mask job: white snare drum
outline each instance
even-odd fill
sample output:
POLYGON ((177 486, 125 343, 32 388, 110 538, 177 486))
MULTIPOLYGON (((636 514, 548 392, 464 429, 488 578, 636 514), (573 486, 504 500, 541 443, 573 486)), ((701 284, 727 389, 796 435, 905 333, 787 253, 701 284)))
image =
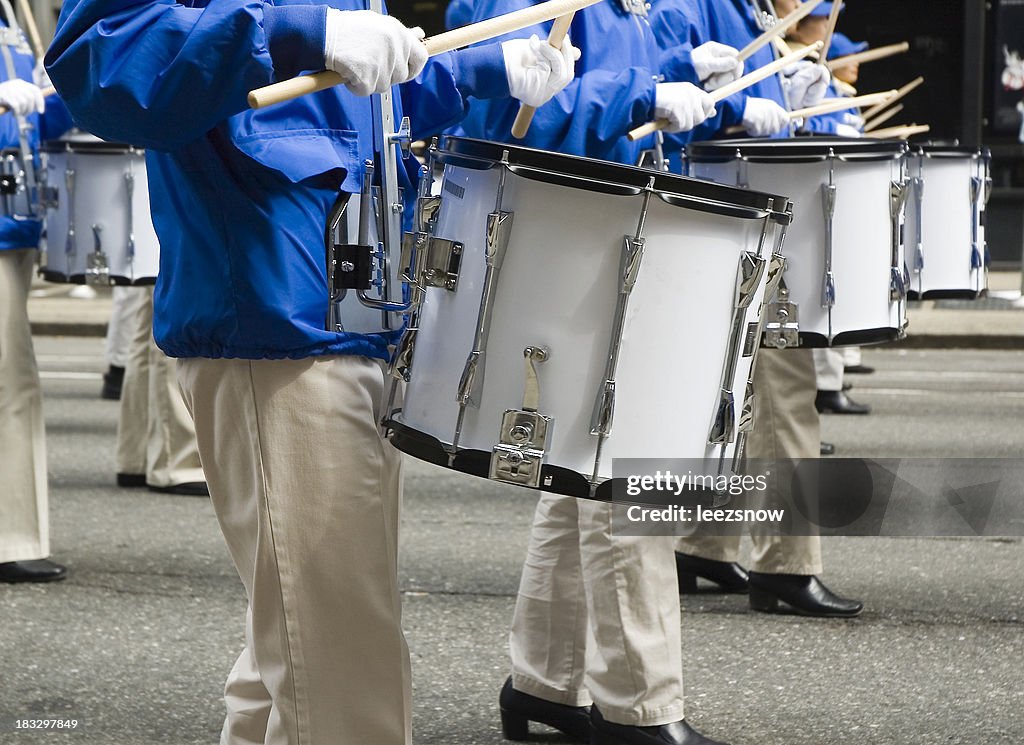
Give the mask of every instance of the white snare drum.
POLYGON ((159 243, 151 221, 147 176, 144 151, 126 145, 106 142, 90 135, 79 135, 43 143, 41 149, 47 156, 46 185, 43 191, 46 214, 47 250, 41 273, 45 279, 52 282, 133 285, 154 284, 159 268, 159 243))
POLYGON ((912 147, 908 162, 911 192, 907 202, 905 235, 910 273, 909 296, 915 299, 976 298, 986 290, 988 257, 983 230, 983 213, 991 185, 988 154, 974 149, 934 144, 912 147))
POLYGON ((784 311, 784 317, 766 318, 766 344, 783 347, 797 342, 797 322, 799 343, 811 347, 871 344, 902 338, 906 325, 906 271, 901 230, 906 189, 904 175, 905 143, 833 138, 802 138, 787 140, 739 140, 692 143, 687 148, 690 176, 756 189, 785 191, 793 200, 794 220, 786 240, 786 266, 782 288, 788 292, 788 304, 783 297, 774 309, 784 311))
POLYGON ((419 267, 422 299, 400 346, 395 365, 407 380, 403 407, 390 413, 394 444, 411 455, 472 474, 570 496, 610 498, 613 458, 729 458, 749 421, 746 392, 766 283, 782 269, 778 250, 789 219, 788 199, 605 162, 450 136, 435 156, 445 167, 442 195, 421 200, 419 215, 436 215, 419 267))

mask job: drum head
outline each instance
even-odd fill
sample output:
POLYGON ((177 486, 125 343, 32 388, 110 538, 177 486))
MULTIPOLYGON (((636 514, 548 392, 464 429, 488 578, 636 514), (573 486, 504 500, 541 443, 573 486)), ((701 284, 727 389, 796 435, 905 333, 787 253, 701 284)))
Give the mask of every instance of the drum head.
POLYGON ((671 205, 706 212, 744 218, 757 219, 773 213, 781 215, 789 211, 788 197, 732 187, 697 179, 594 159, 557 153, 502 143, 451 136, 444 136, 435 157, 438 161, 468 168, 487 169, 505 164, 514 174, 536 180, 586 190, 612 194, 637 195, 653 183, 654 193, 671 205))
POLYGON ((815 162, 834 157, 840 160, 887 160, 898 158, 908 150, 904 141, 867 140, 856 138, 824 137, 804 137, 785 139, 739 139, 698 142, 687 145, 686 152, 689 159, 696 162, 726 162, 742 158, 751 162, 815 162))
POLYGON ((72 152, 83 152, 101 154, 122 154, 135 149, 130 145, 105 141, 89 133, 77 131, 58 139, 45 141, 40 146, 40 150, 47 153, 72 152))

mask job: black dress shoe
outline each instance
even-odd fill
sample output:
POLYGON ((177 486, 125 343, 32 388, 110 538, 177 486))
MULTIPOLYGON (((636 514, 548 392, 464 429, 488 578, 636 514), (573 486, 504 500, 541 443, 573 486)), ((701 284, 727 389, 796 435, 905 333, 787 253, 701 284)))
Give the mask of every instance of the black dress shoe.
POLYGON ((125 473, 117 473, 116 478, 117 487, 132 488, 138 488, 147 487, 145 474, 125 473))
POLYGON ((844 391, 825 391, 819 390, 816 396, 815 405, 818 413, 855 414, 868 414, 871 410, 869 405, 854 402, 844 391))
POLYGON ((774 574, 760 573, 751 571, 749 575, 750 587, 750 605, 753 610, 764 612, 779 612, 779 602, 783 603, 799 615, 822 617, 849 618, 860 615, 863 609, 863 602, 841 597, 830 591, 815 575, 774 574))
POLYGON ((846 366, 844 368, 844 373, 861 374, 871 374, 875 372, 875 368, 861 364, 846 366))
POLYGON ((107 400, 119 400, 121 396, 125 371, 124 367, 110 365, 107 372, 103 374, 103 385, 101 391, 101 398, 107 400))
POLYGON ((32 582, 48 582, 66 579, 67 571, 65 567, 47 559, 18 561, 0 563, 0 582, 9 583, 32 582))
POLYGON ((748 581, 747 572, 738 563, 713 560, 676 551, 675 555, 679 590, 679 594, 691 594, 697 592, 697 578, 699 577, 714 583, 719 587, 721 592, 732 593, 746 593, 748 589, 748 581))
POLYGON ((820 456, 829 456, 834 455, 835 451, 835 445, 831 443, 821 442, 820 445, 820 456))
POLYGON ((528 723, 532 721, 552 727, 582 743, 588 743, 591 737, 590 718, 590 707, 577 707, 553 702, 513 689, 511 676, 506 681, 500 693, 499 700, 503 735, 506 740, 523 741, 529 739, 528 723))
POLYGON ((593 732, 590 741, 591 745, 727 745, 724 743, 706 738, 691 727, 683 720, 658 726, 646 727, 622 725, 606 722, 596 707, 591 707, 591 721, 593 732))
POLYGON ((188 482, 167 486, 159 486, 147 485, 149 490, 154 492, 190 496, 209 496, 209 490, 206 482, 201 481, 199 482, 188 482))

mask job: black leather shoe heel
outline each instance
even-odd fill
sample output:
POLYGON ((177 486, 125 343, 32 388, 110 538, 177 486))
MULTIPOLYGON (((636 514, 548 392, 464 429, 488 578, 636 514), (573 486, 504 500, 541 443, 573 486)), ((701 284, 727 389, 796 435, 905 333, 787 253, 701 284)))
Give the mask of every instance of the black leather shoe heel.
POLYGON ((500 714, 503 736, 506 740, 517 741, 524 741, 528 739, 529 735, 528 719, 524 716, 512 712, 502 707, 500 714))
POLYGON ((697 592, 697 575, 687 572, 677 570, 678 586, 679 594, 693 594, 697 592))
POLYGON ((506 739, 514 741, 529 740, 529 722, 536 722, 556 729, 581 743, 589 742, 591 734, 589 707, 578 707, 556 703, 513 689, 511 677, 506 680, 499 697, 499 701, 503 734, 506 739))
POLYGON ((718 586, 718 591, 728 593, 746 593, 748 588, 748 574, 738 563, 713 560, 679 552, 675 553, 679 590, 680 594, 692 594, 697 592, 697 577, 702 578, 718 586))
POLYGON ((769 613, 776 612, 778 608, 778 600, 773 594, 761 590, 757 590, 752 588, 749 593, 749 597, 750 607, 756 611, 769 613))

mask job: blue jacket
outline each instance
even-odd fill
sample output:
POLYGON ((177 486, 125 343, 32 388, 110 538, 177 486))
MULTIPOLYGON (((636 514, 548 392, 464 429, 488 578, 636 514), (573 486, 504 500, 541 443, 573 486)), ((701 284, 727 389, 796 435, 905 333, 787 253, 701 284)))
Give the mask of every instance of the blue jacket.
MULTIPOLYGON (((61 135, 71 128, 70 116, 57 95, 46 98, 46 113, 40 116, 34 113, 25 118, 30 127, 27 133, 32 156, 37 159, 40 140, 52 139, 61 135)), ((0 250, 35 248, 39 242, 42 226, 41 220, 0 215, 0 250)), ((18 122, 15 116, 8 111, 0 116, 0 149, 16 149, 20 147, 18 122)), ((11 48, 12 57, 17 77, 32 82, 35 63, 26 43, 25 49, 11 48)), ((8 71, 4 60, 0 56, 0 81, 8 80, 8 71)), ((0 19, 0 27, 7 27, 0 19)))
MULTIPOLYGON (((327 354, 360 354, 386 359, 394 335, 338 333, 324 329, 328 303, 324 242, 326 216, 339 191, 358 192, 363 161, 372 156, 370 99, 355 97, 342 86, 259 111, 247 110, 247 91, 307 71, 322 69, 327 6, 298 0, 192 0, 187 5, 167 0, 65 0, 45 64, 79 124, 97 135, 146 147, 152 214, 161 245, 160 271, 155 292, 154 334, 164 352, 176 357, 297 358, 327 354)), ((401 87, 400 99, 413 123, 415 138, 435 133, 462 117, 469 94, 509 95, 500 49, 491 46, 433 57, 416 81, 401 87)), ((361 0, 329 0, 330 6, 342 10, 364 9, 361 0)))
MULTIPOLYGON (((653 6, 651 20, 655 35, 662 50, 660 69, 666 80, 698 83, 690 58, 693 49, 709 41, 715 41, 741 49, 762 33, 757 24, 753 8, 749 0, 659 0, 653 6)), ((748 97, 768 98, 786 108, 786 102, 778 76, 774 75, 718 103, 716 116, 709 119, 690 133, 689 140, 709 140, 719 131, 742 122, 744 108, 748 97)), ((776 58, 770 43, 754 53, 745 63, 745 73, 770 63, 776 58)), ((779 133, 777 137, 784 137, 787 133, 779 133)))
MULTIPOLYGON (((472 101, 469 113, 452 133, 491 140, 512 142, 530 147, 627 163, 635 163, 641 151, 652 146, 652 137, 631 144, 625 136, 629 130, 652 120, 659 49, 646 18, 626 13, 615 0, 607 0, 576 13, 568 34, 583 56, 576 64, 576 77, 567 87, 537 111, 527 136, 522 140, 512 140, 510 131, 520 104, 515 99, 472 101)), ((476 0, 470 8, 474 22, 537 4, 529 0, 476 0)), ((535 35, 545 40, 552 26, 549 22, 517 32, 517 36, 535 35)))

